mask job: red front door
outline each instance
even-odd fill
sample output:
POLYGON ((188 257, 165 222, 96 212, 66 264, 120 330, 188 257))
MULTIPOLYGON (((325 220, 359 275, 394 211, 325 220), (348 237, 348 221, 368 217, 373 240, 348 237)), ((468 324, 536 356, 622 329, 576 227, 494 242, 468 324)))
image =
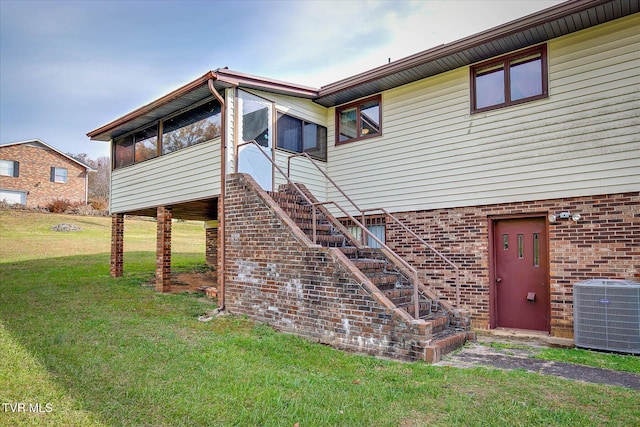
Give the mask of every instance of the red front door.
POLYGON ((550 308, 548 274, 548 255, 546 233, 546 222, 544 218, 499 219, 494 226, 494 244, 495 264, 494 269, 496 305, 494 312, 496 317, 495 326, 500 327, 545 331, 550 331, 550 308))

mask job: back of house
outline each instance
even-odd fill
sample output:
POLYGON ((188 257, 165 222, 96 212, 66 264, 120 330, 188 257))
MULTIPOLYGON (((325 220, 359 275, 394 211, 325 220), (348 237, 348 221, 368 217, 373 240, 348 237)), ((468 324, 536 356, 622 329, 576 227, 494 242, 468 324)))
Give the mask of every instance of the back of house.
POLYGON ((438 348, 451 347, 454 335, 470 329, 514 328, 572 340, 574 327, 573 284, 591 278, 640 280, 640 15, 638 2, 630 0, 570 1, 455 42, 433 48, 317 89, 224 69, 212 71, 155 101, 87 134, 93 139, 112 142, 111 212, 113 217, 112 275, 122 274, 122 222, 125 214, 157 216, 159 231, 157 278, 159 291, 170 288, 170 218, 200 219, 206 223, 207 259, 217 267, 221 306, 273 324, 280 329, 351 350, 402 358, 435 360, 438 348))

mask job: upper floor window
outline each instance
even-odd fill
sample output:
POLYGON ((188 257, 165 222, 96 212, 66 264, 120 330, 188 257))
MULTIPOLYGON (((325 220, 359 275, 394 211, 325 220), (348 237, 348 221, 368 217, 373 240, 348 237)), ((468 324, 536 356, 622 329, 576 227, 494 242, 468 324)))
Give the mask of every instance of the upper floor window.
POLYGON ((326 162, 327 129, 326 127, 302 120, 279 112, 276 124, 277 143, 277 147, 294 152, 299 153, 306 152, 312 157, 326 162))
POLYGON ((220 136, 221 124, 221 112, 219 103, 214 100, 198 104, 193 108, 157 122, 152 125, 120 138, 114 141, 114 147, 113 151, 114 161, 113 168, 119 168, 140 162, 179 150, 220 136), (162 135, 158 132, 162 128, 162 135))
POLYGON ((66 168, 55 167, 51 167, 50 174, 50 181, 52 182, 61 183, 65 183, 67 182, 68 172, 66 168))
POLYGON ((541 45, 488 61, 471 67, 471 112, 474 113, 548 97, 548 83, 546 45, 541 45))
POLYGON ((221 133, 221 112, 220 105, 215 101, 210 101, 195 108, 183 113, 163 121, 162 154, 166 154, 172 152, 203 142, 219 137, 221 133))
POLYGON ((336 144, 344 143, 362 139, 381 135, 381 96, 379 95, 336 108, 336 144))
POLYGON ((158 143, 157 124, 129 135, 117 141, 115 145, 115 167, 117 168, 146 160, 157 156, 157 147, 158 143))
POLYGON ((5 160, 0 160, 0 176, 19 177, 19 162, 15 161, 5 160))

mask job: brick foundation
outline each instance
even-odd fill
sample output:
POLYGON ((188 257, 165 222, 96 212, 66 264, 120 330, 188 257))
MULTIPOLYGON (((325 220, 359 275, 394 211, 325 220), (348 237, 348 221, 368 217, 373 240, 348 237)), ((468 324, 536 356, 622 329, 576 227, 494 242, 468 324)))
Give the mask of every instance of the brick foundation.
MULTIPOLYGON (((581 218, 577 223, 571 220, 559 220, 549 224, 549 246, 551 313, 551 335, 569 338, 573 336, 573 283, 596 277, 618 278, 640 281, 640 192, 621 194, 571 198, 402 213, 396 215, 415 229, 422 230, 421 235, 460 267, 462 272, 461 307, 470 310, 474 328, 488 329, 491 325, 490 288, 489 281, 490 255, 489 238, 491 219, 522 214, 545 217, 550 213, 556 214, 562 211, 581 214, 581 218)), ((455 302, 455 278, 452 272, 427 250, 408 242, 399 227, 387 223, 386 243, 413 265, 420 269, 426 282, 435 288, 439 295, 451 302, 455 302)))
POLYGON ((170 290, 171 282, 171 236, 172 214, 171 208, 161 206, 157 208, 157 236, 156 259, 156 290, 160 292, 166 292, 170 290))
POLYGON ((124 252, 124 214, 113 214, 112 217, 111 240, 110 277, 121 277, 123 274, 124 252))
POLYGON ((431 325, 423 321, 408 320, 384 305, 379 294, 375 295, 361 284, 355 272, 351 270, 344 255, 337 248, 327 248, 315 245, 297 228, 268 195, 257 186, 251 177, 241 174, 227 176, 225 205, 226 209, 226 281, 225 304, 228 311, 246 315, 257 321, 267 323, 284 332, 292 333, 345 350, 407 360, 425 359, 426 355, 426 337, 431 336, 431 325))

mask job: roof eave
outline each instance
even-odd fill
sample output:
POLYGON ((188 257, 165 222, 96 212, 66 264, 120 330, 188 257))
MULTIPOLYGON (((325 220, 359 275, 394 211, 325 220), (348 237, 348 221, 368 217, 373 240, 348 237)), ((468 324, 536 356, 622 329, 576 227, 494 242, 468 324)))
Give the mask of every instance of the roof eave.
POLYGON ((416 66, 473 48, 489 42, 515 34, 535 27, 609 2, 610 0, 572 0, 529 15, 453 42, 441 45, 364 72, 321 87, 316 102, 325 105, 320 100, 345 90, 408 70, 416 66))

